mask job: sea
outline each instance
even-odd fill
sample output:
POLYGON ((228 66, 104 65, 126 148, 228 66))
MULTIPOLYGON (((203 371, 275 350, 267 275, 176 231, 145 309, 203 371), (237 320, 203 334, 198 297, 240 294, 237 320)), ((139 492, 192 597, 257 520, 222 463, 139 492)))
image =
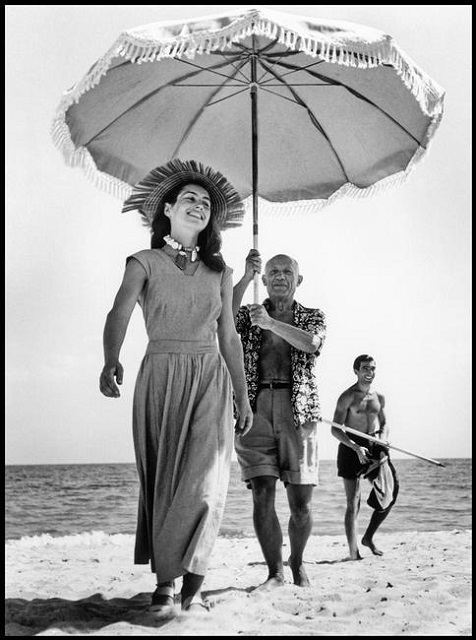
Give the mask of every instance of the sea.
MULTIPOLYGON (((14 465, 6 465, 5 528, 6 540, 15 540, 48 534, 54 538, 94 532, 109 534, 135 534, 139 486, 135 464, 116 464, 14 465)), ((392 511, 380 528, 380 532, 413 531, 439 531, 472 528, 472 510, 471 493, 472 459, 440 459, 445 468, 417 459, 393 459, 400 486, 399 495, 392 511)), ((319 482, 313 493, 313 535, 344 535, 345 496, 342 479, 337 477, 335 460, 320 461, 319 482)), ((226 537, 254 537, 251 492, 241 480, 238 463, 233 461, 225 511, 219 535, 226 537)), ((276 512, 286 536, 289 511, 285 487, 278 481, 276 501, 276 512)), ((366 503, 371 487, 369 482, 363 481, 359 528, 363 530, 372 512, 366 503)))

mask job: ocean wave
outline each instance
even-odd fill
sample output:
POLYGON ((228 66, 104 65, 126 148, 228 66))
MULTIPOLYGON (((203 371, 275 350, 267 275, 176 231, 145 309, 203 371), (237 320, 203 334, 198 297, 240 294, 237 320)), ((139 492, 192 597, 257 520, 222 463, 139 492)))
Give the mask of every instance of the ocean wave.
POLYGON ((233 527, 222 527, 219 533, 219 537, 224 538, 245 538, 254 537, 254 534, 248 532, 242 529, 237 529, 233 527))
POLYGON ((66 547, 113 545, 121 546, 133 544, 135 537, 133 534, 109 534, 103 531, 90 531, 77 534, 62 536, 53 536, 49 534, 44 534, 32 536, 25 536, 19 539, 13 540, 7 540, 5 544, 7 548, 21 549, 51 546, 66 547))
MULTIPOLYGON (((7 552, 23 551, 29 549, 50 547, 61 549, 79 547, 92 547, 113 545, 119 547, 133 547, 135 538, 134 534, 109 534, 103 531, 90 531, 79 534, 55 537, 48 534, 44 534, 36 536, 27 536, 14 540, 6 540, 5 545, 7 552)), ((401 536, 414 535, 435 536, 441 534, 454 535, 471 532, 472 528, 457 528, 450 530, 433 530, 425 531, 410 529, 400 532, 401 536)), ((255 537, 246 533, 228 532, 220 532, 219 538, 228 539, 239 538, 244 540, 255 537)), ((321 535, 312 534, 312 538, 329 539, 334 539, 339 536, 325 534, 321 535)))

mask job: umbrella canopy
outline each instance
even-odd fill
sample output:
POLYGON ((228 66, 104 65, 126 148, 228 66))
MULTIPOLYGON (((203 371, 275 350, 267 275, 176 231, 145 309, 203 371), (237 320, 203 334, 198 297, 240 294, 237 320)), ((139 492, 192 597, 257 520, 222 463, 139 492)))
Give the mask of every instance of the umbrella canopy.
POLYGON ((367 196, 387 185, 402 181, 425 153, 442 117, 444 92, 397 46, 390 36, 368 27, 340 21, 316 20, 260 9, 179 22, 155 23, 125 31, 79 82, 63 95, 52 128, 53 138, 70 166, 81 166, 97 184, 124 199, 130 195, 133 186, 155 167, 175 158, 193 158, 223 172, 245 200, 254 198, 254 209, 272 202, 274 211, 284 206, 286 211, 315 210, 343 195, 367 196))

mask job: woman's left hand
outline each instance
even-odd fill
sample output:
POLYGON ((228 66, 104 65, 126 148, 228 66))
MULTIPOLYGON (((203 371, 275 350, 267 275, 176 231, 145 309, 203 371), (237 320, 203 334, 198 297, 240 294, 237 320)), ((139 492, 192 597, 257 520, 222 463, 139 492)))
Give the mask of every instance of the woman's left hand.
POLYGON ((248 398, 246 398, 241 402, 236 401, 236 405, 237 411, 239 415, 235 425, 235 433, 241 437, 248 433, 252 426, 253 422, 253 415, 250 404, 248 398))

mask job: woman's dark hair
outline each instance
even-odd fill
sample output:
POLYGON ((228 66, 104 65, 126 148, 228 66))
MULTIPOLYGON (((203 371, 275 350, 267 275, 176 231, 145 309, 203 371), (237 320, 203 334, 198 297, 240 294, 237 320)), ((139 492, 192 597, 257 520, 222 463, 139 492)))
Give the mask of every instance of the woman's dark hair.
MULTIPOLYGON (((222 242, 220 231, 216 223, 213 213, 213 203, 212 205, 211 216, 206 228, 202 230, 198 236, 198 245, 200 248, 200 259, 212 270, 220 272, 224 270, 226 265, 220 252, 222 242)), ((171 227, 169 218, 165 215, 164 210, 165 203, 175 204, 178 196, 184 185, 190 182, 186 182, 171 190, 164 201, 164 206, 156 212, 152 225, 152 229, 151 248, 162 248, 165 244, 164 237, 170 234, 171 227)), ((201 184, 198 180, 196 183, 201 184)))

